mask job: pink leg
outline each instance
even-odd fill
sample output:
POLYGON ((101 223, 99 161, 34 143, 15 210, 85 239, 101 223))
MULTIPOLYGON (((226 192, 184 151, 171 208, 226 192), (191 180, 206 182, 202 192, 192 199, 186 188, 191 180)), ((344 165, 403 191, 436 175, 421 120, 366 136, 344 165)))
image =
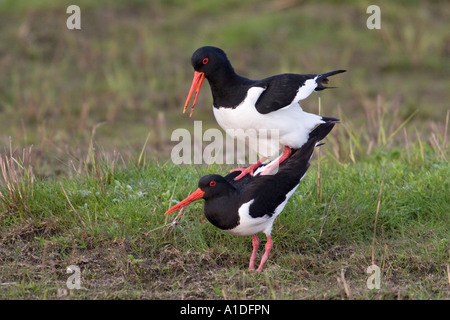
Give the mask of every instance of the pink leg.
POLYGON ((252 177, 255 169, 260 166, 262 162, 264 162, 267 158, 268 157, 264 157, 256 161, 258 162, 254 164, 249 167, 245 168, 239 168, 231 170, 230 173, 238 171, 242 171, 241 174, 234 178, 235 181, 242 179, 245 175, 250 174, 252 177))
POLYGON ((255 266, 255 262, 257 251, 259 244, 259 239, 257 235, 255 234, 253 235, 252 236, 252 243, 253 249, 250 261, 249 268, 250 271, 253 271, 255 266))
POLYGON ((292 151, 290 147, 286 146, 284 147, 284 151, 282 155, 278 160, 278 161, 266 167, 262 173, 260 174, 263 175, 267 175, 276 167, 277 167, 283 162, 291 155, 292 151))
POLYGON ((267 241, 265 245, 265 251, 260 263, 260 264, 257 270, 255 271, 260 272, 261 272, 265 263, 267 260, 270 252, 272 248, 273 244, 271 237, 268 234, 267 237, 267 241))

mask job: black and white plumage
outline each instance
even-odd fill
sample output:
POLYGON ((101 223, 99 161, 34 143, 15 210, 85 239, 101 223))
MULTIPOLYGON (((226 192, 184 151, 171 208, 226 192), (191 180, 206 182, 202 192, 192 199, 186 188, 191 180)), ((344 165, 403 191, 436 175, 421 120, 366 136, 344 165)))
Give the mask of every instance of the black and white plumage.
POLYGON ((308 141, 309 134, 316 126, 329 120, 337 121, 338 119, 316 115, 311 113, 304 112, 298 102, 308 97, 312 92, 326 89, 329 76, 345 72, 345 70, 337 70, 321 74, 294 74, 290 73, 277 75, 260 80, 251 80, 236 74, 224 51, 215 47, 208 46, 197 49, 192 56, 191 61, 195 71, 194 79, 183 111, 185 111, 193 94, 196 92, 191 114, 192 115, 200 88, 205 77, 209 82, 213 98, 213 112, 218 123, 224 130, 235 138, 250 141, 258 141, 248 146, 264 157, 270 157, 278 154, 280 147, 287 147, 280 162, 284 161, 289 155, 289 149, 298 149, 308 141), (262 136, 261 132, 267 133, 274 129, 278 131, 276 136, 262 136))
POLYGON ((317 126, 310 134, 308 141, 299 149, 292 151, 292 155, 281 164, 276 174, 270 175, 260 175, 267 165, 260 165, 255 171, 254 176, 248 175, 237 181, 234 180, 238 173, 234 172, 229 174, 224 177, 214 174, 203 176, 199 181, 197 190, 188 197, 168 210, 166 214, 176 211, 196 200, 203 198, 205 200, 204 213, 209 222, 224 231, 234 235, 247 236, 252 235, 253 250, 249 267, 250 271, 254 269, 256 254, 259 243, 257 233, 262 232, 266 235, 267 241, 264 254, 257 271, 261 271, 272 247, 271 233, 274 220, 283 210, 289 198, 293 194, 307 170, 315 147, 334 127, 336 121, 328 121, 317 126))

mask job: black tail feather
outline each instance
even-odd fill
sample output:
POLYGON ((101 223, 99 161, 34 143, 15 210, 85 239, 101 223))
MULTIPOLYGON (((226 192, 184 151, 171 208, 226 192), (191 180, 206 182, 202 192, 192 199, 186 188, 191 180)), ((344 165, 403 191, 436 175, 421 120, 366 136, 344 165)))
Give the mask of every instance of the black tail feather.
MULTIPOLYGON (((288 165, 295 170, 302 167, 305 173, 309 165, 309 161, 312 155, 315 148, 320 142, 322 140, 328 135, 338 121, 328 121, 319 125, 310 133, 308 141, 299 149, 292 150, 293 152, 291 156, 286 160, 286 166, 288 165)), ((280 165, 283 166, 284 162, 280 165)))
POLYGON ((328 118, 334 120, 323 120, 327 122, 320 124, 309 134, 309 140, 315 140, 315 144, 316 143, 324 139, 329 133, 333 128, 338 121, 339 123, 339 120, 334 118, 328 118))
POLYGON ((340 121, 339 119, 332 117, 330 117, 322 116, 322 120, 326 122, 331 122, 329 121, 339 123, 340 121))

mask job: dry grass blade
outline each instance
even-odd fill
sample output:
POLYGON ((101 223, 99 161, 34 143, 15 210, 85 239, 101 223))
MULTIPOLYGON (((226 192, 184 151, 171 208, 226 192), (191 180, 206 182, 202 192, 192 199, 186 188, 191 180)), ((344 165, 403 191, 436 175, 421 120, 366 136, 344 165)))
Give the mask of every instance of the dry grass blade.
POLYGON ((168 229, 166 231, 164 235, 164 238, 168 237, 170 234, 175 228, 182 216, 186 210, 186 207, 183 207, 178 214, 170 224, 168 229))
POLYGON ((350 287, 347 282, 345 278, 345 272, 343 268, 342 267, 340 278, 343 284, 345 293, 348 299, 352 299, 352 295, 351 292, 350 287))
POLYGON ((417 114, 419 110, 416 110, 410 114, 407 119, 402 122, 397 128, 394 132, 392 132, 388 138, 386 140, 385 145, 389 143, 406 124, 409 123, 412 118, 417 114))
POLYGON ((323 218, 319 234, 319 239, 321 238, 326 221, 329 215, 331 209, 331 205, 333 201, 335 195, 334 192, 331 198, 329 203, 327 212, 324 218, 323 218))
POLYGON ((447 140, 448 127, 449 119, 450 110, 447 110, 446 119, 444 130, 444 137, 443 146, 444 150, 446 148, 447 140))
POLYGON ((83 220, 76 209, 75 209, 70 200, 61 182, 59 183, 64 194, 70 206, 74 212, 77 216, 84 228, 85 227, 86 229, 86 226, 83 220))
POLYGON ((374 224, 373 234, 372 247, 372 265, 375 265, 375 244, 376 232, 377 224, 379 213, 380 208, 381 204, 381 200, 383 185, 383 180, 380 185, 378 201, 377 206, 376 214, 374 224))
POLYGON ((179 221, 181 217, 184 213, 186 209, 187 208, 182 208, 178 214, 174 219, 174 220, 168 223, 158 227, 150 230, 144 233, 142 233, 146 236, 155 231, 163 228, 168 227, 168 228, 164 234, 163 238, 167 238, 170 234, 175 228, 179 221))
POLYGON ((22 158, 16 159, 13 155, 12 145, 10 140, 10 146, 9 155, 0 156, 0 168, 2 173, 0 183, 0 208, 6 212, 20 212, 29 213, 29 200, 33 197, 34 177, 31 162, 31 157, 32 147, 23 149, 22 158))
POLYGON ((142 148, 138 158, 137 165, 140 166, 142 165, 143 167, 145 164, 145 155, 144 157, 146 147, 150 138, 151 134, 151 132, 148 133, 142 148))
POLYGON ((448 265, 446 266, 447 272, 447 276, 449 287, 450 285, 450 265, 448 265))
POLYGON ((431 136, 430 143, 434 148, 437 155, 438 153, 441 158, 445 161, 447 160, 444 152, 442 149, 436 136, 435 133, 432 133, 431 136))
POLYGON ((92 155, 94 148, 94 140, 96 133, 97 129, 103 125, 107 123, 105 122, 100 122, 93 126, 91 134, 91 137, 88 149, 88 152, 86 156, 85 163, 86 164, 88 164, 92 161, 94 161, 92 155))

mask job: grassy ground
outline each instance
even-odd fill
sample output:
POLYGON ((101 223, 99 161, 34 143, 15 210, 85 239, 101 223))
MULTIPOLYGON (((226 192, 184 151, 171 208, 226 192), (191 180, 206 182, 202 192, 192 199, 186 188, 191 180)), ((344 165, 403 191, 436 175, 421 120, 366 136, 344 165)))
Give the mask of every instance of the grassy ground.
POLYGON ((448 175, 449 163, 431 158, 420 162, 408 161, 399 151, 378 152, 352 165, 321 160, 321 200, 317 188, 317 169, 313 166, 299 189, 275 224, 273 232, 274 248, 266 269, 262 274, 249 274, 246 270, 251 249, 250 237, 235 237, 222 233, 207 222, 202 213, 202 203, 191 205, 174 229, 170 224, 174 217, 162 215, 174 199, 180 200, 196 187, 197 177, 210 172, 227 172, 225 167, 179 167, 169 163, 159 165, 131 166, 125 169, 102 168, 100 183, 96 175, 67 179, 34 181, 32 196, 2 217, 1 275, 3 284, 0 289, 3 298, 55 298, 69 296, 73 298, 264 298, 272 299, 337 298, 441 299, 449 296, 448 270, 449 248, 448 232, 450 199, 448 175), (82 290, 66 291, 66 267, 74 264, 81 268, 82 290), (381 268, 381 290, 368 290, 366 268, 374 263, 381 268), (377 210, 381 181, 383 185, 378 215, 377 210), (348 292, 344 289, 344 282, 350 288, 348 292))
MULTIPOLYGON (((450 222, 448 121, 450 41, 448 32, 450 8, 445 2, 381 1, 382 29, 369 31, 366 26, 368 2, 250 1, 197 1, 193 2, 169 1, 81 1, 82 31, 70 31, 65 28, 67 1, 0 1, 0 297, 8 299, 184 298, 259 299, 446 299, 450 298, 449 235, 450 222), (320 165, 321 187, 317 187, 318 161, 316 155, 307 176, 273 227, 274 247, 263 274, 249 274, 246 270, 251 250, 250 237, 233 237, 213 228, 203 217, 201 202, 190 206, 174 229, 172 216, 163 216, 165 210, 196 188, 197 180, 206 173, 227 173, 233 166, 174 165, 169 159, 171 130, 182 127, 192 130, 192 120, 203 120, 203 129, 217 126, 210 109, 211 99, 207 85, 202 89, 194 119, 180 115, 193 72, 188 59, 196 47, 207 44, 224 47, 238 72, 255 79, 282 72, 319 72, 343 68, 350 72, 335 77, 331 83, 341 88, 320 93, 322 113, 342 119, 321 149, 320 165), (381 289, 368 290, 366 268, 374 263, 381 268, 381 289), (68 265, 80 266, 81 290, 67 290, 68 265)), ((318 111, 317 95, 302 103, 305 110, 318 111)))

